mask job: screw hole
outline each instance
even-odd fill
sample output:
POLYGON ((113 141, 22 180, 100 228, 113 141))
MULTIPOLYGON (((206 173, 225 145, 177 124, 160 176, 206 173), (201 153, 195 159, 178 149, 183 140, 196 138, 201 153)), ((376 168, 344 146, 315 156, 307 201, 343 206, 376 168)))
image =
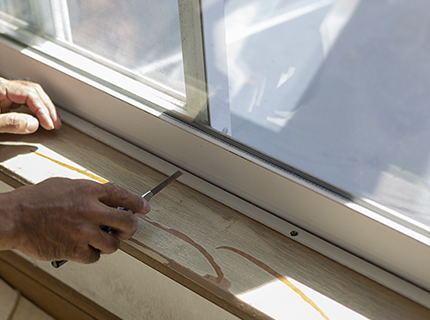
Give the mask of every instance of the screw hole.
POLYGON ((296 231, 292 231, 291 230, 290 235, 294 237, 298 236, 298 232, 296 231))

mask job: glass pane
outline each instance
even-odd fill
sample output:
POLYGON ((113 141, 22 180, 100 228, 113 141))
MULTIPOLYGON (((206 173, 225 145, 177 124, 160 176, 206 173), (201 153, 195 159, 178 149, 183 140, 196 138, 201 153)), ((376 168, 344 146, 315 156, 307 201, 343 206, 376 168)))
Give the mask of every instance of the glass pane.
POLYGON ((149 78, 160 87, 166 86, 171 90, 183 96, 185 93, 179 18, 177 0, 164 0, 158 1, 156 6, 152 0, 129 0, 125 1, 105 0, 67 0, 69 12, 72 42, 80 47, 97 54, 131 70, 137 74, 149 78))
POLYGON ((374 201, 430 227, 430 146, 430 33, 429 22, 430 2, 422 0, 392 1, 356 0, 227 0, 225 6, 226 35, 231 116, 233 137, 290 165, 358 197, 374 201))
POLYGON ((185 97, 184 77, 178 7, 177 0, 160 0, 155 7, 153 1, 145 0, 129 0, 123 1, 103 0, 0 0, 1 17, 6 20, 5 16, 10 17, 9 22, 16 24, 16 19, 23 19, 31 25, 19 25, 24 41, 36 43, 35 39, 28 35, 28 31, 40 37, 51 40, 144 83, 177 99, 184 101, 185 97))
POLYGON ((30 0, 2 0, 0 3, 0 13, 2 18, 8 20, 12 20, 16 23, 22 26, 35 26, 35 23, 31 8, 30 0))

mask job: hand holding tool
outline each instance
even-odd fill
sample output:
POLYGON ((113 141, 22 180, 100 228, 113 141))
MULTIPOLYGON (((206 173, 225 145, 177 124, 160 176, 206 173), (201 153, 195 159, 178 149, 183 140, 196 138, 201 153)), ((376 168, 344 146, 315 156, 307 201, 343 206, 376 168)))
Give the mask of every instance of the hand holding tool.
MULTIPOLYGON (((159 192, 163 189, 182 175, 182 172, 178 171, 176 171, 176 172, 163 181, 155 187, 150 190, 141 196, 146 200, 147 201, 148 201, 159 192)), ((58 268, 65 264, 68 260, 60 260, 58 261, 52 261, 51 264, 54 268, 58 268)), ((100 228, 104 231, 108 233, 112 232, 112 228, 108 226, 100 225, 100 228)), ((119 210, 129 211, 135 214, 134 212, 126 208, 120 206, 119 210)))

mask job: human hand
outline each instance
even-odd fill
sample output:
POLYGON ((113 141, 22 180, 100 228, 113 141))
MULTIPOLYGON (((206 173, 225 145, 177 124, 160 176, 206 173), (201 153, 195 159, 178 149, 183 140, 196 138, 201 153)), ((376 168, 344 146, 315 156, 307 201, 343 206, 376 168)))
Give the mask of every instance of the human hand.
POLYGON ((122 206, 141 214, 147 214, 150 209, 149 204, 142 197, 123 188, 109 184, 101 184, 87 180, 74 180, 62 178, 52 178, 33 186, 21 187, 9 193, 0 194, 0 249, 17 249, 28 256, 41 260, 71 260, 82 263, 92 263, 98 261, 101 254, 111 254, 119 248, 120 240, 131 238, 137 227, 137 217, 129 212, 117 209, 117 207, 122 206), (112 232, 108 233, 101 230, 100 225, 112 227, 112 232))
POLYGON ((57 114, 55 106, 39 84, 28 81, 14 80, 7 80, 0 77, 0 133, 8 133, 27 134, 37 131, 40 122, 42 127, 48 130, 61 128, 61 121, 57 114), (37 119, 30 115, 18 113, 10 113, 9 111, 18 107, 25 104, 36 114, 37 119))

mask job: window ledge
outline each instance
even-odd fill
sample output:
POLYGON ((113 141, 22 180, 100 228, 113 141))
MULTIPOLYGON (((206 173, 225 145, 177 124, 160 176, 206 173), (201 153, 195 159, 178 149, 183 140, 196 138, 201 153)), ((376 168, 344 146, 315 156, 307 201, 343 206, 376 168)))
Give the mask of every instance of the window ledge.
MULTIPOLYGON (((121 249, 125 252, 236 316, 245 319, 263 319, 278 318, 290 314, 306 314, 324 319, 360 319, 360 315, 367 318, 390 319, 430 319, 430 310, 357 273, 317 252, 263 225, 258 222, 182 183, 188 179, 186 175, 175 182, 151 200, 152 210, 144 219, 140 219, 138 229, 133 238, 122 243, 121 249)), ((164 179, 165 175, 146 164, 153 162, 153 156, 147 155, 148 159, 140 162, 90 137, 66 124, 61 130, 49 132, 41 130, 32 135, 21 136, 0 134, 0 178, 15 187, 22 185, 36 183, 52 176, 89 179, 117 184, 137 193, 144 193, 164 179)))

